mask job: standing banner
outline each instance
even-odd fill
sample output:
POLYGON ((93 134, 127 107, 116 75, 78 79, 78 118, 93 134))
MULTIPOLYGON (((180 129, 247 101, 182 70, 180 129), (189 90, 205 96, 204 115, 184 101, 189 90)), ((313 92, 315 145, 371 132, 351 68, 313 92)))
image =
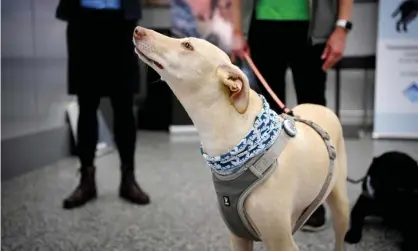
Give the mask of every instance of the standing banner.
POLYGON ((379 0, 379 8, 377 50, 376 75, 373 138, 397 138, 418 139, 418 0, 379 0))
MULTIPOLYGON (((232 0, 171 0, 171 34, 175 37, 195 37, 205 39, 218 47, 224 51, 229 55, 231 54, 233 29, 232 20, 232 0)), ((239 66, 249 79, 251 88, 256 89, 256 82, 254 76, 246 62, 237 60, 236 65, 239 66)))

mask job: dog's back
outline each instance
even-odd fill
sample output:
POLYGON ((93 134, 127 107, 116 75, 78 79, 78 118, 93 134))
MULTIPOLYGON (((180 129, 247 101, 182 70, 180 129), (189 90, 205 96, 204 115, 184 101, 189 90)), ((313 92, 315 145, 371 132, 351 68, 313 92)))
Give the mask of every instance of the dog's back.
POLYGON ((336 146, 337 141, 343 136, 341 123, 335 113, 330 109, 324 106, 312 104, 302 104, 293 108, 293 112, 294 112, 296 116, 300 116, 304 119, 309 120, 314 122, 323 128, 330 136, 332 141, 336 146))
MULTIPOLYGON (((312 104, 302 104, 293 108, 294 115, 313 122, 320 126, 323 130, 329 134, 331 143, 336 150, 337 154, 337 158, 336 161, 346 162, 346 154, 341 123, 335 113, 330 109, 324 106, 312 104)), ((319 180, 323 179, 328 171, 327 164, 323 165, 314 165, 321 160, 327 163, 328 161, 328 153, 323 140, 318 133, 314 131, 311 127, 301 123, 297 123, 298 130, 303 136, 298 139, 305 141, 304 143, 296 142, 298 150, 299 157, 304 156, 307 166, 300 172, 307 173, 306 169, 310 166, 310 172, 318 172, 319 180)), ((340 165, 335 165, 338 167, 334 169, 334 177, 340 176, 342 177, 346 177, 346 169, 340 165)), ((332 183, 336 182, 334 179, 332 183)))

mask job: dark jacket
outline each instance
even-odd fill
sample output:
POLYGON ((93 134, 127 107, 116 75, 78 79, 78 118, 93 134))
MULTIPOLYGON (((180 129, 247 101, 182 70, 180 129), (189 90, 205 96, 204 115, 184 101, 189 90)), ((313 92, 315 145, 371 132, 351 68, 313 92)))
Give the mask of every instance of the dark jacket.
MULTIPOLYGON (((81 8, 79 0, 60 0, 58 6, 56 10, 56 18, 64 21, 68 21, 77 18, 79 11, 81 8)), ((141 1, 139 0, 121 0, 123 12, 126 20, 139 20, 142 18, 142 14, 141 1)))

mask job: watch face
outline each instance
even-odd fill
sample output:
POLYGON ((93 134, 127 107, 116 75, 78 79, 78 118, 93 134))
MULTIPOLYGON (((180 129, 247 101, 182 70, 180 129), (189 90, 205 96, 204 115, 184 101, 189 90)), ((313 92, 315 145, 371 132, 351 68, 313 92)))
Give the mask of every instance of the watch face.
POLYGON ((346 28, 347 30, 351 30, 352 28, 352 23, 351 22, 347 22, 346 24, 346 28))

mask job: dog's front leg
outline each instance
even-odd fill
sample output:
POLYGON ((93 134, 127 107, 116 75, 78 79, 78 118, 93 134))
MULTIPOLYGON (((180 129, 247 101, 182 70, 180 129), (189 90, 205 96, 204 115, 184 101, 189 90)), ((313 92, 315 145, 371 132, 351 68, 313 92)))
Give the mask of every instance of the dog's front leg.
POLYGON ((265 243, 268 251, 299 251, 299 249, 293 238, 293 236, 290 228, 288 232, 279 232, 281 233, 276 232, 274 233, 279 233, 275 236, 271 235, 263 239, 263 243, 265 243))
POLYGON ((362 231, 365 217, 371 215, 373 211, 374 207, 374 203, 373 203, 372 199, 369 198, 363 195, 360 195, 351 213, 350 220, 351 225, 350 228, 345 237, 345 241, 351 244, 357 243, 361 240, 362 236, 362 231))
MULTIPOLYGON (((416 212, 418 212, 418 208, 416 206, 412 205, 407 208, 403 210, 405 215, 408 216, 398 220, 400 220, 400 228, 403 240, 402 241, 401 247, 401 251, 417 251, 418 249, 418 242, 417 235, 416 226, 418 226, 418 216, 416 216, 416 212)), ((413 203, 415 202, 410 201, 413 203)))
POLYGON ((231 251, 253 251, 253 241, 251 240, 245 239, 238 237, 231 233, 230 234, 230 247, 231 251))

